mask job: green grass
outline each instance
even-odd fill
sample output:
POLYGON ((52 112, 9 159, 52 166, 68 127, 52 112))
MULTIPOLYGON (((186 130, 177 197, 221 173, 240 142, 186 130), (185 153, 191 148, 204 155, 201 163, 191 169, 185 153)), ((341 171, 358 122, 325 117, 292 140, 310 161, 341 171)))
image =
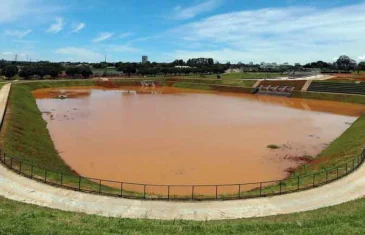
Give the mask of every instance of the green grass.
POLYGON ((37 106, 34 98, 30 92, 30 88, 23 84, 13 86, 10 96, 8 110, 6 116, 4 128, 5 132, 3 136, 4 149, 9 155, 30 161, 40 167, 47 168, 51 166, 55 170, 62 171, 66 173, 73 173, 70 169, 62 160, 55 149, 47 128, 46 123, 42 118, 41 114, 37 106))
MULTIPOLYGON (((223 80, 228 79, 263 79, 274 78, 282 76, 280 73, 259 73, 247 72, 245 73, 241 72, 239 73, 228 73, 222 74, 220 75, 223 80)), ((216 79, 217 77, 216 73, 212 75, 203 75, 203 77, 196 75, 185 76, 183 77, 190 78, 197 78, 216 79)))
MULTIPOLYGON (((365 215, 365 199, 361 199, 341 205, 309 212, 275 216, 263 218, 208 222, 140 220, 107 218, 76 213, 64 212, 16 202, 0 197, 0 234, 116 234, 120 233, 131 234, 363 234, 365 230, 363 219, 365 215)), ((71 172, 58 155, 50 138, 46 126, 36 105, 33 96, 29 93, 33 89, 47 87, 83 85, 93 85, 93 81, 86 80, 81 82, 39 83, 20 84, 13 86, 11 96, 9 110, 7 114, 4 139, 6 151, 18 157, 30 160, 44 166, 52 165, 52 168, 71 172)), ((315 170, 322 169, 334 164, 338 164, 360 153, 365 141, 365 116, 362 116, 340 137, 333 142, 329 147, 320 154, 318 158, 327 160, 315 166, 308 165, 298 169, 297 174, 307 173, 315 170)), ((322 94, 300 93, 297 97, 332 100, 365 104, 365 100, 361 97, 353 96, 345 96, 322 94)), ((200 84, 194 88, 205 89, 211 89, 215 86, 200 84)), ((191 88, 191 83, 177 83, 174 85, 191 88)))
MULTIPOLYGON (((29 93, 34 89, 52 87, 75 86, 88 86, 95 85, 97 82, 90 80, 79 80, 75 81, 41 82, 33 82, 14 85, 12 91, 9 104, 9 111, 6 116, 6 120, 4 140, 5 151, 10 155, 34 164, 40 168, 45 168, 54 171, 72 174, 72 170, 65 164, 58 154, 49 135, 46 123, 41 116, 41 114, 36 105, 34 97, 29 93)), ((363 116, 352 126, 337 140, 330 145, 317 159, 323 159, 320 163, 305 165, 294 172, 293 176, 300 174, 308 174, 341 164, 356 156, 361 151, 362 143, 365 143, 365 135, 360 131, 365 129, 365 116, 363 116)), ((252 88, 237 86, 223 86, 219 84, 206 84, 205 81, 188 79, 189 82, 174 81, 173 87, 236 92, 241 92, 248 93, 252 92, 252 88)), ((79 179, 78 176, 69 176, 62 179, 72 187, 77 188, 79 179)), ((99 184, 87 181, 82 181, 81 188, 94 190, 98 191, 99 184)), ((48 172, 48 179, 52 182, 59 183, 61 180, 59 174, 48 172)), ((124 80, 115 80, 114 83, 120 85, 134 85, 136 80, 124 80)), ((119 195, 119 190, 113 189, 106 187, 102 187, 102 191, 119 195)), ((44 170, 38 169, 36 172, 40 179, 44 176, 44 170)), ((337 95, 329 97, 324 94, 318 94, 328 98, 346 97, 337 95)), ((289 179, 288 182, 284 182, 289 188, 293 185, 289 179)), ((280 146, 271 145, 267 148, 277 149, 280 146)), ((353 96, 351 97, 362 100, 362 97, 353 96)), ((140 192, 135 195, 140 197, 140 192)), ((299 93, 304 94, 308 95, 308 93, 299 93)), ((165 83, 169 83, 168 79, 165 83)))
POLYGON ((173 84, 173 87, 181 88, 185 88, 201 90, 210 90, 228 92, 248 93, 252 93, 254 89, 249 87, 241 86, 231 86, 216 84, 197 83, 185 82, 177 82, 173 84))
POLYGON ((332 166, 343 164, 355 157, 359 156, 365 146, 365 115, 363 115, 358 119, 339 137, 335 140, 324 150, 315 159, 313 163, 302 167, 297 170, 297 174, 305 173, 306 174, 316 170, 322 169, 326 169, 332 166))
POLYGON ((365 104, 365 96, 361 96, 345 94, 336 94, 324 93, 310 92, 306 92, 294 91, 292 97, 295 98, 311 99, 322 100, 326 100, 342 102, 350 103, 365 104))
POLYGON ((172 81, 179 82, 199 84, 206 84, 213 85, 211 84, 220 85, 241 86, 248 87, 252 87, 256 82, 256 80, 247 80, 227 79, 210 79, 192 78, 169 78, 171 79, 167 79, 167 81, 174 82, 172 81))
POLYGON ((65 212, 17 202, 0 197, 0 234, 17 234, 21 235, 28 234, 104 234, 217 234, 330 234, 365 234, 365 225, 363 222, 365 215, 365 199, 359 199, 355 201, 332 207, 308 212, 259 218, 218 221, 199 222, 174 220, 176 221, 163 221, 143 219, 133 219, 107 218, 79 213, 65 212))

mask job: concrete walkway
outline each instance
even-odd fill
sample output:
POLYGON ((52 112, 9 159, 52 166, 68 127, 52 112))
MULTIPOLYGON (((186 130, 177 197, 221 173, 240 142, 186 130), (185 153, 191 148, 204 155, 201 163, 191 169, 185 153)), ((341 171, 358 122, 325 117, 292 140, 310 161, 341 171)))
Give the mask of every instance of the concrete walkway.
MULTIPOLYGON (((365 193, 365 165, 361 166, 358 170, 346 177, 327 185, 307 191, 268 198, 251 199, 249 200, 202 202, 180 202, 146 201, 123 199, 82 193, 54 187, 37 182, 19 175, 9 170, 4 166, 0 164, 0 195, 10 199, 42 206, 68 211, 80 212, 105 216, 128 218, 144 218, 170 220, 174 219, 195 220, 214 220, 243 218, 285 214, 310 210, 335 205, 362 197, 365 193)), ((0 92, 0 112, 3 113, 7 97, 9 93, 10 85, 5 85, 0 92)))

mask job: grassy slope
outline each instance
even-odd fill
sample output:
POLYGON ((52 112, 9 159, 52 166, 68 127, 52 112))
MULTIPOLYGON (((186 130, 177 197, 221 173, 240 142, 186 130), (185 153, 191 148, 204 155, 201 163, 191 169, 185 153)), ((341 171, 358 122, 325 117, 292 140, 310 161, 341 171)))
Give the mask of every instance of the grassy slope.
MULTIPOLYGON (((0 234, 47 234, 51 231, 55 234, 76 233, 95 234, 123 232, 131 234, 168 234, 175 233, 206 234, 249 233, 255 234, 259 233, 268 234, 276 233, 281 234, 285 233, 289 234, 302 232, 306 234, 331 233, 345 234, 354 233, 361 233, 364 229, 363 218, 365 214, 365 198, 353 202, 327 209, 322 209, 315 212, 309 212, 292 215, 253 219, 213 222, 189 222, 177 221, 173 222, 144 220, 132 220, 105 218, 74 213, 70 213, 27 205, 2 198, 0 198, 0 234)), ((7 132, 11 134, 5 140, 10 151, 15 151, 17 156, 22 153, 31 153, 42 151, 47 151, 47 162, 52 154, 56 154, 46 128, 45 123, 42 119, 38 110, 35 105, 34 99, 29 93, 30 89, 44 87, 57 86, 61 84, 39 84, 35 83, 31 85, 17 85, 13 87, 11 102, 11 113, 7 120, 7 132), (21 125, 15 125, 18 121, 21 125)), ((339 152, 349 155, 357 153, 365 142, 365 135, 362 131, 365 127, 365 117, 362 117, 341 137, 331 144, 329 148, 322 153, 321 157, 334 155, 339 152)), ((59 161, 53 164, 61 164, 59 161)), ((30 156, 26 154, 22 157, 30 156)), ((77 85, 87 85, 85 80, 85 84, 77 85)))
MULTIPOLYGON (((257 79, 274 78, 282 76, 280 73, 252 73, 249 72, 245 73, 232 73, 222 74, 221 77, 223 79, 257 79)), ((212 75, 205 75, 202 77, 206 78, 215 79, 217 78, 217 75, 214 74, 212 75)), ((191 75, 189 76, 184 76, 187 78, 203 78, 198 75, 191 75)))
MULTIPOLYGON (((50 137, 47 127, 36 104, 35 100, 30 91, 35 88, 58 86, 61 86, 66 84, 65 82, 56 82, 52 83, 34 83, 13 85, 13 87, 10 95, 9 104, 4 127, 5 129, 5 133, 3 141, 5 150, 9 155, 28 160, 38 166, 44 168, 50 168, 57 171, 61 171, 67 173, 72 173, 70 169, 59 156, 50 137)), ((68 84, 69 85, 91 85, 95 83, 89 80, 87 81, 75 81, 68 84)))
POLYGON ((348 95, 344 94, 336 94, 324 93, 308 92, 304 92, 294 91, 292 97, 297 98, 312 99, 323 100, 327 100, 343 102, 352 103, 365 104, 365 96, 348 95))
POLYGON ((221 221, 200 222, 186 221, 161 221, 142 219, 129 219, 107 218, 79 213, 64 212, 13 201, 0 197, 0 234, 115 234, 364 234, 365 230, 365 224, 362 222, 365 215, 365 199, 361 199, 341 205, 309 212, 259 218, 221 221))
POLYGON ((362 115, 356 122, 339 137, 329 145, 329 147, 322 151, 322 153, 318 155, 314 161, 308 165, 304 165, 295 172, 294 175, 307 174, 319 170, 329 168, 343 164, 349 161, 353 158, 359 156, 365 146, 365 115, 362 115))
MULTIPOLYGON (((5 149, 7 153, 22 159, 31 159, 37 165, 41 167, 50 168, 54 170, 70 173, 70 169, 61 159, 55 149, 52 141, 47 130, 46 123, 42 118, 33 97, 30 92, 33 89, 48 87, 53 87, 83 85, 94 85, 96 82, 89 80, 80 80, 82 81, 62 82, 36 82, 24 84, 18 84, 13 87, 9 107, 10 112, 7 112, 5 144, 5 149)), ((353 157, 360 152, 365 142, 365 135, 360 130, 365 130, 365 116, 357 121, 346 133, 330 145, 319 157, 330 161, 324 161, 318 166, 314 165, 304 166, 295 173, 310 173, 311 171, 341 163, 349 157, 353 157)), ((243 92, 252 92, 251 88, 240 87, 228 88, 223 88, 206 84, 200 80, 196 80, 198 84, 186 83, 175 83, 174 87, 214 90, 234 91, 243 92)), ((360 103, 365 102, 365 97, 361 98, 357 96, 345 96, 322 94, 314 94, 320 97, 311 97, 311 93, 305 93, 297 92, 294 96, 310 96, 309 98, 315 98, 332 99, 344 101, 348 101, 347 99, 351 98, 353 102, 360 103)), ((120 80, 115 82, 120 84, 130 82, 125 80, 120 80)))

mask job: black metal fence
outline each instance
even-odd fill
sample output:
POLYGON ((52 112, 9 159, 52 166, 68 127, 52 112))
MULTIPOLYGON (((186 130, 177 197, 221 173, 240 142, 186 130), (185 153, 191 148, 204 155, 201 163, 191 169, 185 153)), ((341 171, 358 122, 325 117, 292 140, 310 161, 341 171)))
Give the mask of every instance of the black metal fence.
POLYGON ((343 177, 356 170, 365 161, 365 150, 357 157, 350 159, 345 163, 329 169, 322 170, 312 174, 302 175, 281 180, 263 182, 219 185, 170 185, 144 184, 97 179, 68 174, 38 167, 26 161, 9 156, 0 150, 0 161, 10 169, 26 177, 43 182, 50 185, 85 192, 127 198, 157 200, 228 200, 264 197, 285 194, 309 189, 317 187, 336 180, 343 177))

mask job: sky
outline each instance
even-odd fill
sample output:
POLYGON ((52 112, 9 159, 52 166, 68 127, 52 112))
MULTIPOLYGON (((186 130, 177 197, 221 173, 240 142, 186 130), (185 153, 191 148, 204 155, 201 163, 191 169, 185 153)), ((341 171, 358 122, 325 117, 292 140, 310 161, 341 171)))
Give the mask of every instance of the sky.
POLYGON ((148 55, 151 62, 170 62, 176 59, 184 59, 200 57, 210 57, 222 63, 253 62, 304 63, 320 60, 331 62, 341 55, 347 55, 358 61, 365 60, 365 0, 187 0, 40 0, 0 0, 0 59, 14 60, 16 54, 19 60, 33 60, 99 62, 104 60, 106 54, 108 62, 124 61, 139 62, 142 55, 148 55))

